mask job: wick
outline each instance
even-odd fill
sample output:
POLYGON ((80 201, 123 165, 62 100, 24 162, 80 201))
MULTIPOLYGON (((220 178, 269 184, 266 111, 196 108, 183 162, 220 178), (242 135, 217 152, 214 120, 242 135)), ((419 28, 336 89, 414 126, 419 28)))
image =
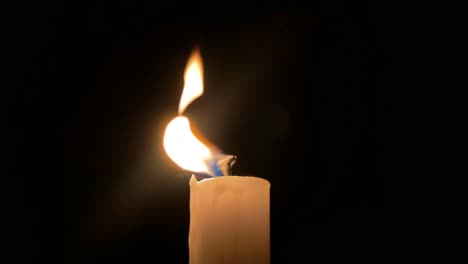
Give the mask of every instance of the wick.
POLYGON ((237 160, 237 156, 232 156, 230 160, 228 162, 228 175, 232 175, 231 176, 233 175, 232 170, 233 165, 235 164, 237 160))
POLYGON ((232 168, 235 163, 237 159, 237 157, 233 155, 222 155, 220 158, 216 159, 216 164, 218 168, 221 172, 221 175, 219 176, 232 176, 232 168))

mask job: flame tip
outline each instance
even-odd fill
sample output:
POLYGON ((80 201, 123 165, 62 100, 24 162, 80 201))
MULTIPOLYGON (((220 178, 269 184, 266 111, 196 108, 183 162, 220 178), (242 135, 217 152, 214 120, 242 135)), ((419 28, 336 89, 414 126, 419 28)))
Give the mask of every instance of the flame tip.
POLYGON ((184 75, 184 86, 182 94, 180 100, 178 114, 182 114, 185 110, 191 103, 202 95, 204 90, 203 83, 203 64, 201 56, 199 49, 194 49, 187 62, 184 75))

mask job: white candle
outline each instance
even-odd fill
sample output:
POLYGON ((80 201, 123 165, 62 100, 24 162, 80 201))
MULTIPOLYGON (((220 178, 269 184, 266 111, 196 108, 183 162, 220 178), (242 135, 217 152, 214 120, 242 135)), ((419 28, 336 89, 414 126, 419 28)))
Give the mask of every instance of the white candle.
POLYGON ((190 220, 189 243, 189 264, 251 264, 270 264, 270 184, 267 180, 250 176, 227 176, 227 170, 219 167, 229 166, 230 156, 224 155, 212 145, 201 141, 192 132, 189 119, 182 115, 187 106, 194 100, 203 94, 203 68, 200 54, 197 50, 190 56, 185 73, 185 83, 179 106, 179 114, 167 125, 163 141, 166 152, 171 159, 181 167, 187 170, 208 175, 213 177, 198 182, 193 175, 190 181, 190 220), (225 176, 218 177, 220 173, 225 176))
POLYGON ((189 264, 213 264, 217 263, 230 264, 270 264, 270 184, 267 180, 256 177, 238 176, 225 176, 206 179, 198 182, 193 175, 190 181, 190 220, 189 243, 189 264))

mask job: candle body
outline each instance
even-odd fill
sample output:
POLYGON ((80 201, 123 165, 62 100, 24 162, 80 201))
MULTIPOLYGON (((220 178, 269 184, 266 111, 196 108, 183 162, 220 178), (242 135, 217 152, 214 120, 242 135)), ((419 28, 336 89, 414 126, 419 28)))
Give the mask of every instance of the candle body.
POLYGON ((207 179, 199 182, 192 176, 190 183, 190 219, 189 242, 189 264, 215 264, 219 263, 228 264, 270 264, 270 183, 264 179, 245 176, 224 176, 207 179))

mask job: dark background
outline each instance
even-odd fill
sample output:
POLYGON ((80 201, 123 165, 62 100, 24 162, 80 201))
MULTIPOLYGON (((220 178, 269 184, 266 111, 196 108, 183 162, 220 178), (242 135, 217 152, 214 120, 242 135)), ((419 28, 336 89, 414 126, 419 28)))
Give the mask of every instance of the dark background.
MULTIPOLYGON (((165 126, 176 114, 183 83, 183 73, 188 56, 196 45, 201 49, 205 72, 205 94, 188 108, 186 114, 205 136, 227 153, 239 156, 234 172, 239 175, 255 175, 271 181, 271 229, 272 263, 292 263, 300 261, 370 259, 457 258, 464 254, 458 220, 448 221, 433 210, 439 200, 440 188, 424 199, 421 182, 408 176, 419 173, 405 168, 413 159, 401 142, 403 131, 393 114, 400 113, 399 89, 406 60, 407 31, 401 15, 394 15, 401 7, 343 2, 324 4, 310 3, 308 7, 272 5, 257 9, 249 6, 216 6, 141 4, 132 3, 86 4, 65 6, 43 5, 21 12, 14 44, 15 66, 15 99, 9 109, 13 114, 11 136, 6 142, 12 149, 5 162, 21 177, 8 178, 4 193, 7 204, 5 231, 7 246, 1 256, 10 259, 65 258, 67 263, 89 258, 133 260, 146 258, 151 262, 188 263, 189 174, 179 169, 166 155, 162 147, 162 137, 165 126), (11 157, 20 163, 9 163, 11 157)), ((443 212, 451 219, 461 219, 455 215, 443 212)))

